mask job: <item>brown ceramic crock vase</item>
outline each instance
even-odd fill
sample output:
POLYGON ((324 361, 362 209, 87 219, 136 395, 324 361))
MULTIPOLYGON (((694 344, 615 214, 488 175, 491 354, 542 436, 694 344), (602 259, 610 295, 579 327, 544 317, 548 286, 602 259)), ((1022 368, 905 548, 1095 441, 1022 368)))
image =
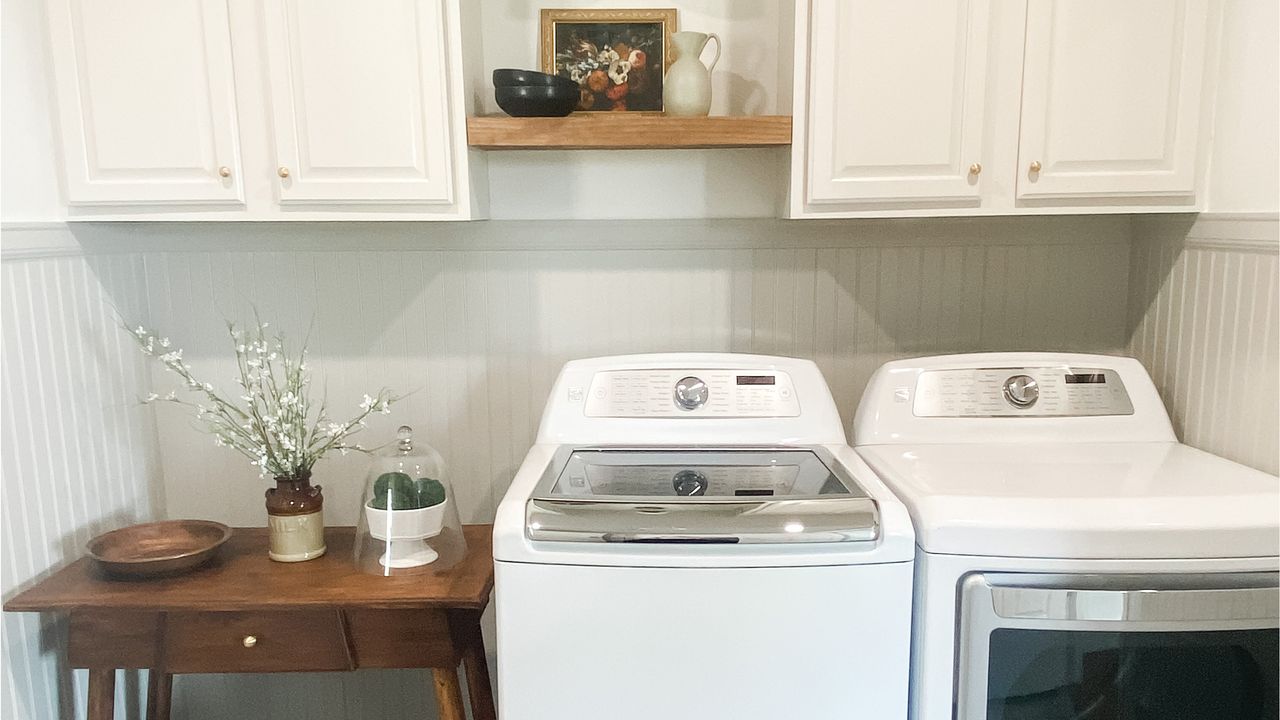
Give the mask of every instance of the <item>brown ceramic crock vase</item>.
POLYGON ((310 472, 292 476, 279 476, 275 478, 277 487, 266 490, 266 507, 268 514, 269 536, 269 556, 272 560, 282 562, 298 562, 321 557, 325 552, 323 512, 323 497, 320 485, 310 485, 310 472))

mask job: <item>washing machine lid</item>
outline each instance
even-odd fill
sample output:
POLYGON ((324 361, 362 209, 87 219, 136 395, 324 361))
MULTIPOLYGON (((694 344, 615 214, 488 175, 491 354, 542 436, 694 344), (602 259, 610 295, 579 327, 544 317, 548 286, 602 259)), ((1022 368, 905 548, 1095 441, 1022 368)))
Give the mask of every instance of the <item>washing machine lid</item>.
POLYGON ((917 544, 929 553, 1018 557, 1104 559, 1275 557, 1280 554, 1280 522, 1275 511, 1280 501, 1279 478, 1175 442, 1072 443, 897 445, 858 446, 857 450, 908 508, 916 528, 917 544))
POLYGON ((661 448, 563 447, 526 503, 526 535, 530 540, 551 541, 633 543, 769 543, 866 542, 876 540, 879 534, 878 504, 820 447, 729 448, 723 447, 661 448))

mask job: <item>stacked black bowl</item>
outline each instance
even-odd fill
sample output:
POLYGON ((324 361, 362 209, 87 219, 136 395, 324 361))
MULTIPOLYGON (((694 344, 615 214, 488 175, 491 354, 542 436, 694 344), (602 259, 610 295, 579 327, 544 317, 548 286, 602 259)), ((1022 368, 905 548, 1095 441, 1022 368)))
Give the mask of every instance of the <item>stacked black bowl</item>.
POLYGON ((578 104, 580 93, 578 85, 568 78, 532 71, 512 69, 498 69, 493 71, 496 101, 500 108, 509 115, 519 117, 562 117, 570 114, 578 104))

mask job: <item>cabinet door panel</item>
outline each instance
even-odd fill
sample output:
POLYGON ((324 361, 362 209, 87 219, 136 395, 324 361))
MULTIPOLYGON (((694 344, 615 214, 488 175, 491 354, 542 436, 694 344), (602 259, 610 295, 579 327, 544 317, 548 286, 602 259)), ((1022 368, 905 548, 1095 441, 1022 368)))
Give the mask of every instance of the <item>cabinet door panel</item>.
POLYGON ((1195 192, 1196 157, 1208 19, 1208 0, 1035 0, 1028 9, 1019 154, 1018 197, 1026 198, 1189 195, 1195 192))
POLYGON ((265 24, 270 70, 270 100, 279 165, 289 170, 280 181, 280 203, 449 203, 451 195, 444 18, 441 0, 398 0, 373 3, 353 3, 342 0, 272 0, 265 5, 265 24))
POLYGON ((976 204, 978 197, 978 176, 969 173, 970 164, 981 162, 989 7, 986 0, 964 0, 946 3, 901 3, 878 0, 812 0, 810 20, 808 175, 807 200, 812 203, 832 203, 930 200, 976 204))
POLYGON ((130 0, 126 2, 58 0, 48 5, 51 44, 68 200, 71 205, 151 205, 239 203, 243 201, 228 17, 225 0, 130 0))

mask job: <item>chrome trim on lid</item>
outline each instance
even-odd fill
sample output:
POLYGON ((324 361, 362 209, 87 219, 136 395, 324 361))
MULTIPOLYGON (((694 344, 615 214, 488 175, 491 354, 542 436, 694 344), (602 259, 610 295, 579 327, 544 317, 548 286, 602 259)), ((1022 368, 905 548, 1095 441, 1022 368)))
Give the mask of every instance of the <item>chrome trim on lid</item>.
POLYGON ((567 446, 559 449, 525 507, 526 535, 530 540, 567 542, 731 544, 872 542, 880 537, 879 507, 825 448, 809 446, 719 446, 669 447, 567 446), (608 462, 594 467, 649 470, 662 473, 676 468, 674 479, 656 495, 648 492, 661 486, 646 478, 638 485, 597 479, 596 494, 581 474, 581 467, 574 472, 577 488, 562 485, 575 452, 608 456, 608 462), (708 491, 708 480, 701 471, 712 473, 756 473, 731 495, 722 484, 718 493, 708 491), (804 481, 784 479, 770 486, 771 471, 785 472, 785 468, 802 468, 804 481), (701 477, 700 487, 692 488, 689 477, 701 477), (762 468, 767 482, 760 488, 758 479, 762 468), (631 453, 637 458, 635 466, 628 463, 631 453), (608 494, 620 487, 625 494, 608 494), (689 458, 705 453, 706 460, 689 458))
POLYGON ((878 509, 874 499, 839 497, 820 500, 768 500, 747 502, 728 500, 670 503, 533 499, 526 504, 526 526, 529 539, 545 541, 643 543, 702 543, 725 544, 862 542, 876 540, 879 535, 878 509))

